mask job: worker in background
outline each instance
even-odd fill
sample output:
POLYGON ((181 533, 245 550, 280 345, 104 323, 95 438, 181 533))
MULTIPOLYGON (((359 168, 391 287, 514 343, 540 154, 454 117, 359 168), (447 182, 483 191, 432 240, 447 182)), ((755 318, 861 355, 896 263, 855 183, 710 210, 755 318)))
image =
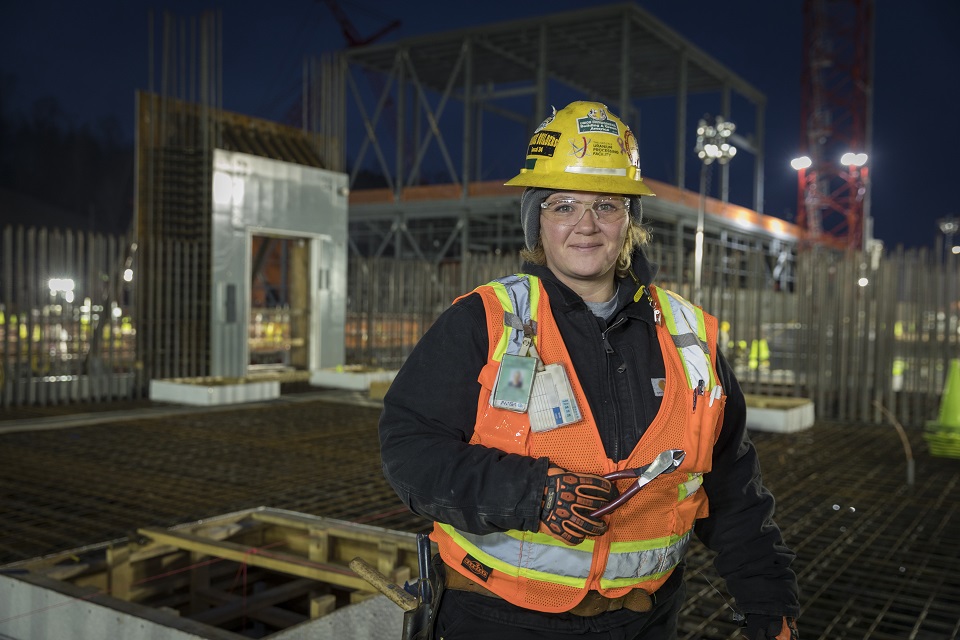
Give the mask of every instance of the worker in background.
POLYGON ((730 335, 731 324, 726 320, 720 322, 720 327, 718 341, 719 346, 729 351, 733 346, 733 342, 730 335))
POLYGON ((770 351, 768 341, 764 338, 751 340, 749 355, 749 368, 753 370, 761 369, 765 371, 770 369, 770 351))
POLYGON ((432 637, 448 640, 479 638, 619 638, 644 640, 677 638, 678 615, 684 602, 684 556, 694 534, 716 554, 715 565, 744 618, 742 633, 751 640, 797 639, 798 587, 791 565, 794 558, 773 519, 774 499, 763 483, 756 451, 745 429, 745 401, 735 376, 717 347, 718 321, 673 293, 652 286, 655 270, 642 251, 650 236, 642 224, 641 198, 654 195, 641 179, 636 140, 630 129, 602 103, 576 101, 545 119, 532 136, 523 170, 506 184, 523 187, 520 216, 526 243, 522 273, 492 281, 457 299, 422 337, 387 391, 379 427, 383 473, 409 509, 435 523, 431 538, 439 547, 439 599, 432 637), (656 476, 632 496, 629 469, 649 469, 666 454, 680 465, 656 476), (523 392, 506 384, 515 370, 531 372, 532 384, 523 392))

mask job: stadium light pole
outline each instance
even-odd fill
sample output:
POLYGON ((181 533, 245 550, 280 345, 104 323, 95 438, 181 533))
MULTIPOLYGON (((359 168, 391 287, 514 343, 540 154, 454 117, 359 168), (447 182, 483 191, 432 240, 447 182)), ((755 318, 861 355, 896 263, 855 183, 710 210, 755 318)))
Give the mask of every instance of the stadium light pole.
POLYGON ((806 194, 807 170, 812 166, 812 159, 805 155, 791 160, 790 164, 793 169, 797 171, 798 177, 798 198, 796 215, 798 220, 805 219, 802 217, 805 212, 807 199, 806 194))
POLYGON ((868 154, 861 152, 846 152, 841 156, 840 163, 848 168, 846 178, 851 188, 858 187, 858 192, 854 196, 861 206, 860 232, 861 236, 861 250, 867 251, 872 240, 873 230, 872 218, 870 217, 869 204, 867 196, 868 190, 867 184, 869 171, 867 166, 868 154))
POLYGON ((724 120, 723 116, 718 116, 711 122, 710 116, 706 115, 698 121, 695 150, 702 163, 700 175, 700 196, 695 241, 694 290, 694 304, 702 305, 702 273, 705 211, 706 199, 706 183, 708 168, 715 161, 721 164, 726 164, 735 156, 737 149, 728 141, 736 129, 734 123, 724 120))

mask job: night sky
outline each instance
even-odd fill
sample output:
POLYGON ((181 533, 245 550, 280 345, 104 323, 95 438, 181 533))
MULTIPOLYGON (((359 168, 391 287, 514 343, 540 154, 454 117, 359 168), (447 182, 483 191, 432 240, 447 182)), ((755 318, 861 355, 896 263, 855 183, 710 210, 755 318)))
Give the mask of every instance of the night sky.
MULTIPOLYGON (((26 114, 39 97, 56 96, 71 125, 93 125, 113 115, 131 141, 133 136, 134 90, 148 88, 148 12, 152 8, 158 20, 165 9, 185 19, 217 7, 224 12, 224 109, 279 121, 299 90, 303 56, 342 49, 347 44, 328 6, 317 0, 179 2, 39 0, 31 3, 9 0, 0 8, 0 103, 8 115, 26 114)), ((888 246, 934 246, 937 218, 960 214, 952 188, 957 182, 957 163, 948 155, 960 146, 956 113, 960 99, 957 68, 960 63, 960 3, 953 0, 918 0, 908 3, 876 1, 873 156, 870 161, 875 235, 888 246)), ((723 3, 701 0, 639 0, 638 4, 767 95, 765 213, 791 219, 796 210, 796 173, 788 166, 800 146, 802 0, 745 0, 723 3)), ((584 0, 521 3, 505 0, 466 3, 368 0, 357 3, 341 0, 340 5, 362 35, 370 35, 395 18, 402 26, 381 41, 583 8, 584 0)), ((654 179, 663 179, 654 163, 643 172, 654 179)))

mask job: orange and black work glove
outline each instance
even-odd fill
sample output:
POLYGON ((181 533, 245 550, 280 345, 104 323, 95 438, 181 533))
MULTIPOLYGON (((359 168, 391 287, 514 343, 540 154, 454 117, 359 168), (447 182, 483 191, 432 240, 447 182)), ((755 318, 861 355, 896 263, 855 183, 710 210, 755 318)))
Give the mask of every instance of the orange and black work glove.
POLYGON ((591 518, 590 514, 619 496, 616 487, 607 479, 597 475, 573 472, 557 467, 550 467, 545 485, 542 509, 540 519, 547 530, 572 545, 580 544, 588 536, 599 536, 606 532, 608 524, 600 518, 591 518))
POLYGON ((759 615, 747 615, 745 628, 742 632, 748 640, 799 640, 799 634, 795 619, 791 618, 759 615))

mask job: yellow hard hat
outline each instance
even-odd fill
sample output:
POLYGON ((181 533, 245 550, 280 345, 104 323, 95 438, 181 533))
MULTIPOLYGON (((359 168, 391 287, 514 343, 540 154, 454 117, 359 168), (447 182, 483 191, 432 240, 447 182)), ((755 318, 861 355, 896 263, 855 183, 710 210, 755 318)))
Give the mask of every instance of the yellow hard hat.
POLYGON ((537 127, 528 147, 525 165, 517 176, 504 183, 509 186, 533 187, 561 190, 652 196, 656 195, 642 182, 637 141, 631 130, 602 103, 587 101, 575 101, 557 112, 554 107, 553 114, 537 127))

